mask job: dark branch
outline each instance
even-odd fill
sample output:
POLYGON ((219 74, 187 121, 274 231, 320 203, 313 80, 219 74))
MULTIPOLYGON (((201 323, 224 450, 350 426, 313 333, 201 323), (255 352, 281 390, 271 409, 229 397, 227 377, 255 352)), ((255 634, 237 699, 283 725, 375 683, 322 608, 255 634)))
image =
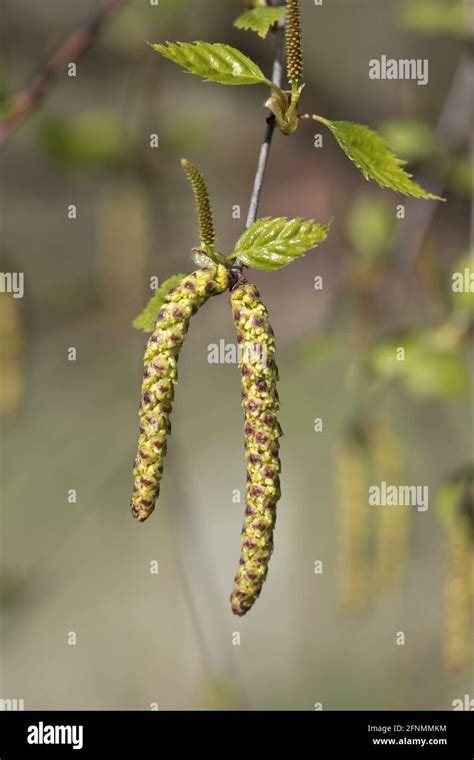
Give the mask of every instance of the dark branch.
POLYGON ((5 116, 0 120, 0 146, 4 145, 29 115, 33 111, 37 108, 44 98, 53 80, 66 69, 68 64, 75 61, 91 48, 103 27, 108 21, 129 0, 102 0, 99 7, 93 16, 80 28, 72 33, 59 47, 44 67, 36 75, 29 86, 13 98, 9 109, 5 116))

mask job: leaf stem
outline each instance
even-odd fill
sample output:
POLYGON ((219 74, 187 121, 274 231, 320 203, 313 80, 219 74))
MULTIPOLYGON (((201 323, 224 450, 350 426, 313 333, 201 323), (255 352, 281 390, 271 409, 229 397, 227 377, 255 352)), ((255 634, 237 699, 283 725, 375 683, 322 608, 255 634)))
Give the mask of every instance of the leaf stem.
POLYGON ((307 114, 298 114, 298 119, 303 120, 312 120, 317 122, 324 123, 321 118, 314 114, 310 114, 306 113, 307 114))

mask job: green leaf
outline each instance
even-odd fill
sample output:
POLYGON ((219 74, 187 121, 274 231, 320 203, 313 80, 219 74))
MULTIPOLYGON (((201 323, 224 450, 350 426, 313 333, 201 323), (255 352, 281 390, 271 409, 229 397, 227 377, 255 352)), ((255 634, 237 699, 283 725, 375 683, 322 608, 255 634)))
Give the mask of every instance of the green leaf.
POLYGON ((382 136, 361 124, 342 121, 332 121, 316 115, 315 120, 319 121, 330 129, 339 145, 348 157, 357 167, 367 180, 373 179, 382 187, 389 188, 400 193, 418 198, 437 200, 443 201, 445 199, 427 192, 412 180, 411 175, 405 171, 402 167, 406 162, 396 156, 387 142, 382 136))
POLYGON ((312 220, 306 220, 299 218, 289 220, 285 217, 274 218, 264 217, 253 224, 244 232, 237 243, 231 258, 237 257, 247 266, 268 271, 275 271, 287 265, 315 247, 319 243, 326 239, 331 222, 324 226, 317 224, 312 220))
POLYGON ((186 275, 181 273, 172 276, 166 280, 151 298, 143 310, 133 321, 133 326, 137 329, 146 332, 153 332, 155 325, 157 316, 168 294, 173 288, 177 286, 186 275))
POLYGON ((268 30, 286 14, 286 7, 270 7, 260 6, 244 13, 235 20, 234 26, 239 29, 255 31, 263 39, 267 36, 268 30))
POLYGON ((265 77, 258 65, 240 51, 228 45, 222 44, 213 44, 200 41, 190 43, 181 42, 151 45, 154 49, 165 57, 181 66, 188 72, 202 77, 207 81, 215 82, 228 85, 240 85, 264 83, 271 86, 271 82, 265 77))

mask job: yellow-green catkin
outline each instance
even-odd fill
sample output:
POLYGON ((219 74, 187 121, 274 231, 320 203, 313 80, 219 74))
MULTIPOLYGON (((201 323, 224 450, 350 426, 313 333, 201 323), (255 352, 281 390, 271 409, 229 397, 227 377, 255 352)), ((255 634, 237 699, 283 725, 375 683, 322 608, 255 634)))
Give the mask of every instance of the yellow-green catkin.
POLYGON ((23 328, 21 313, 20 299, 15 299, 11 293, 0 293, 0 417, 5 418, 11 417, 18 411, 24 392, 24 379, 23 356, 24 347, 23 328))
POLYGON ((446 669, 451 672, 456 673, 463 671, 467 666, 473 654, 472 629, 472 614, 474 577, 473 572, 473 546, 471 528, 468 518, 457 510, 453 510, 446 522, 446 536, 447 540, 446 555, 446 570, 444 592, 444 623, 443 652, 446 669))
POLYGON ((169 292, 158 315, 155 328, 147 342, 144 358, 144 371, 139 412, 140 426, 137 455, 134 464, 134 485, 131 503, 132 514, 142 523, 154 509, 159 493, 163 469, 163 462, 167 448, 167 438, 171 431, 170 418, 177 375, 177 365, 179 354, 188 330, 190 319, 209 297, 223 293, 230 286, 230 274, 223 265, 209 264, 184 277, 178 286, 169 292))
POLYGON ((282 433, 277 417, 279 402, 276 384, 279 376, 275 361, 275 337, 269 322, 268 312, 256 287, 242 279, 231 290, 231 306, 241 354, 241 391, 245 422, 244 428, 247 471, 246 502, 240 561, 231 596, 232 611, 239 616, 246 614, 259 596, 267 574, 269 561, 273 550, 273 535, 276 518, 276 509, 280 494, 280 478, 279 439, 282 433))
POLYGON ((191 184, 194 193, 198 215, 200 238, 201 244, 208 247, 213 248, 215 240, 215 233, 212 212, 208 190, 203 176, 192 162, 187 159, 182 159, 181 164, 191 184))
POLYGON ((364 441, 357 435, 351 434, 343 443, 336 456, 336 478, 338 494, 337 507, 338 535, 337 557, 338 563, 338 596, 341 609, 347 614, 358 614, 366 608, 368 599, 369 574, 368 561, 369 521, 367 470, 367 454, 364 441))
MULTIPOLYGON (((374 562, 371 576, 373 592, 379 594, 386 592, 400 590, 407 562, 410 521, 410 507, 405 505, 378 505, 370 508, 375 511, 374 562)), ((369 441, 372 464, 372 482, 378 485, 384 480, 388 486, 398 486, 402 484, 406 475, 405 456, 402 442, 391 427, 389 421, 381 418, 373 422, 369 434, 369 441)))
POLYGON ((296 85, 300 82, 303 72, 303 62, 301 40, 301 32, 300 19, 299 0, 288 0, 287 5, 286 36, 287 58, 287 77, 289 82, 296 85))

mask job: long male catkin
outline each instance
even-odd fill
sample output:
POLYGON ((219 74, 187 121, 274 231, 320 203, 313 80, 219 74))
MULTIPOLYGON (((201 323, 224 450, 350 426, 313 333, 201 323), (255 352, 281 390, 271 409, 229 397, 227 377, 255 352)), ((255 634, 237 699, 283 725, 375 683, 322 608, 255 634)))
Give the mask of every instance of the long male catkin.
POLYGON ((147 519, 154 509, 159 493, 163 469, 163 462, 167 448, 167 438, 171 431, 170 418, 174 396, 174 388, 177 381, 177 364, 180 351, 187 333, 191 317, 210 297, 224 292, 230 285, 230 273, 223 265, 209 264, 184 277, 178 286, 169 292, 159 313, 154 331, 148 339, 144 357, 144 371, 139 412, 140 426, 137 456, 134 463, 134 485, 131 503, 132 514, 141 522, 147 519))
POLYGON ((445 665, 448 671, 456 673, 461 672, 466 668, 472 656, 472 601, 474 579, 473 572, 473 550, 470 526, 466 517, 454 510, 447 523, 447 563, 444 590, 444 631, 443 652, 445 665))
POLYGON ((358 614, 365 610, 368 600, 369 575, 368 558, 369 530, 369 515, 367 499, 367 471, 365 438, 362 433, 352 431, 344 441, 337 453, 336 464, 336 472, 338 491, 338 539, 337 558, 339 567, 338 580, 338 590, 339 602, 343 611, 348 614, 358 614))
POLYGON ((247 469, 246 503, 240 562, 231 596, 231 605, 233 613, 242 616, 249 610, 259 596, 267 574, 269 561, 273 550, 273 534, 276 518, 276 508, 280 493, 280 480, 279 439, 282 433, 277 417, 279 402, 277 390, 278 371, 275 362, 275 340, 266 309, 255 286, 242 279, 231 290, 231 306, 241 352, 241 391, 245 420, 244 428, 247 469))
MULTIPOLYGON (((408 555, 411 513, 407 506, 378 506, 375 516, 375 542, 373 567, 371 573, 372 588, 374 595, 383 593, 390 590, 399 591, 402 585, 408 561, 408 555)), ((381 417, 373 423, 369 432, 369 442, 374 470, 374 483, 383 481, 396 486, 401 485, 406 477, 405 454, 402 442, 390 425, 388 420, 381 417)))

